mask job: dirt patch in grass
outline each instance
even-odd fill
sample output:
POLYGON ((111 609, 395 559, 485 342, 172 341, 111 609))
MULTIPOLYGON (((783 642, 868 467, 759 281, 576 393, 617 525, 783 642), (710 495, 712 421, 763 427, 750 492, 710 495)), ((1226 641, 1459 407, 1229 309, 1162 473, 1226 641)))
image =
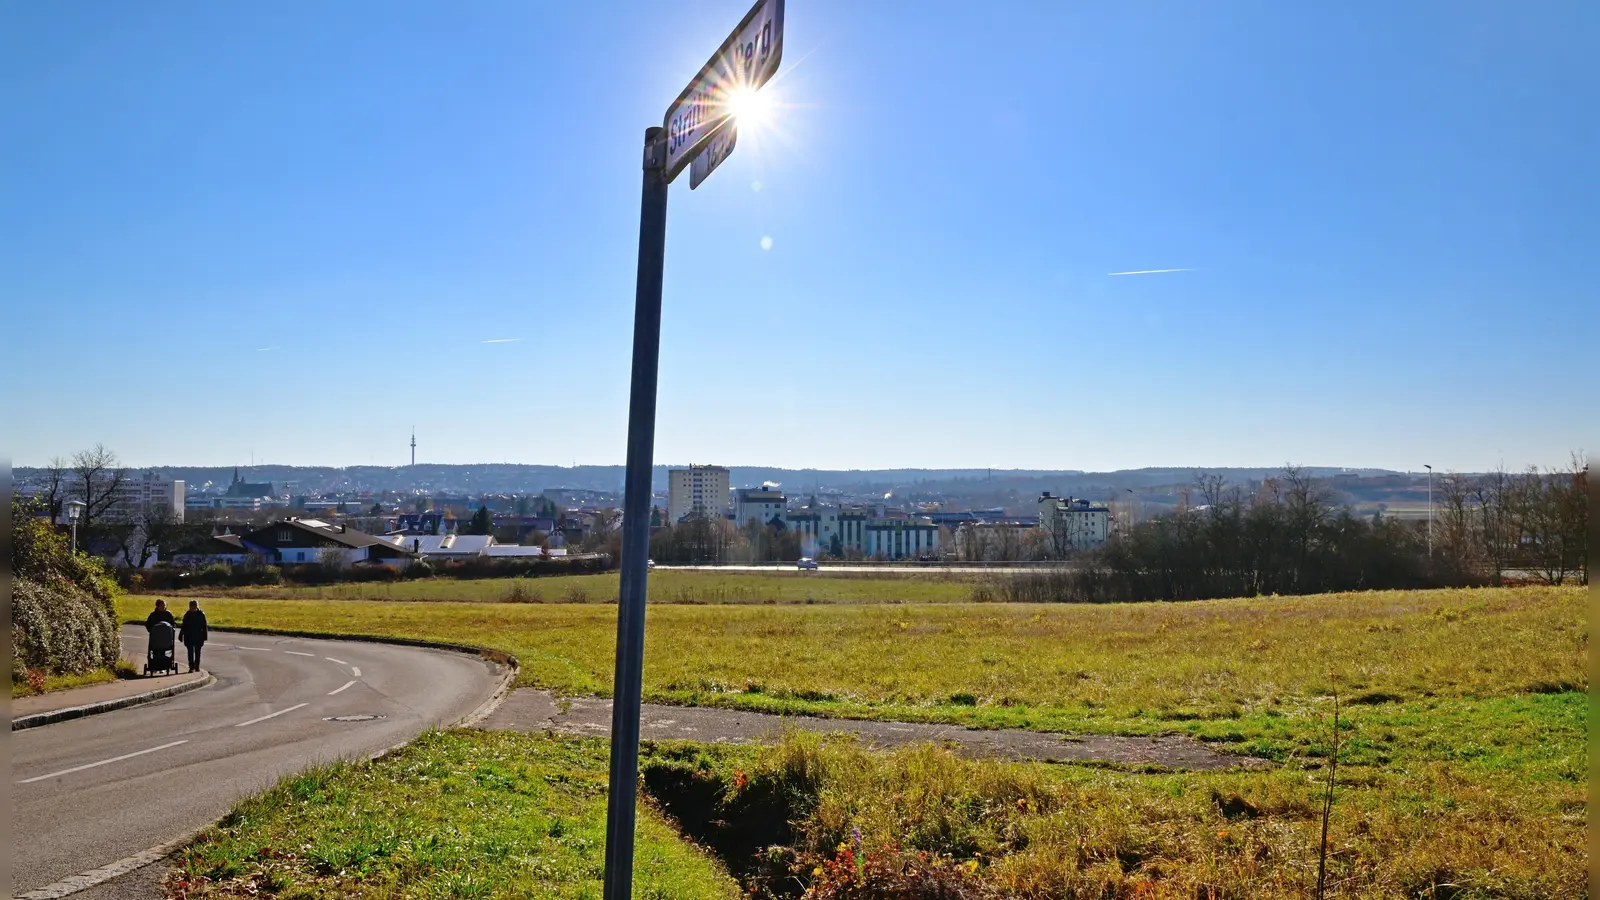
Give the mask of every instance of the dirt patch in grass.
MULTIPOLYGON (((643 704, 639 730, 644 739, 731 743, 773 743, 793 730, 851 736, 870 748, 888 748, 927 743, 946 745, 958 754, 977 758, 1108 763, 1145 769, 1218 769, 1264 765, 1266 760, 1218 751, 1192 739, 1176 736, 1066 735, 1016 729, 969 729, 950 725, 809 717, 787 717, 711 707, 683 707, 643 704)), ((546 691, 524 689, 513 692, 481 726, 485 728, 539 733, 554 732, 591 736, 609 736, 612 713, 611 700, 590 698, 558 698, 546 691)))

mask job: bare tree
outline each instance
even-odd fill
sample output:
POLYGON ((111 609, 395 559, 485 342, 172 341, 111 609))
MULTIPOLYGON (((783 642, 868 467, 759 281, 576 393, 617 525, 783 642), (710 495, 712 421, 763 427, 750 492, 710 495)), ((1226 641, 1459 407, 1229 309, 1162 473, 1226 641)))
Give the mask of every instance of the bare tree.
POLYGON ((1313 477, 1301 467, 1289 464, 1282 469, 1281 498, 1284 506, 1285 520, 1290 547, 1296 558, 1295 580, 1300 587, 1307 576, 1307 563, 1318 533, 1331 516, 1334 508, 1332 494, 1326 485, 1313 477))
POLYGON ((341 571, 345 568, 348 561, 347 551, 343 546, 333 545, 321 548, 318 553, 318 561, 325 570, 332 571, 341 571))
POLYGON ((1450 471, 1436 477, 1435 495, 1436 499, 1434 550, 1434 566, 1439 575, 1453 582, 1464 583, 1478 576, 1483 569, 1484 559, 1480 554, 1482 548, 1476 529, 1476 519, 1473 495, 1474 487, 1473 479, 1450 471))
POLYGON ((150 530, 143 520, 126 527, 122 532, 118 544, 122 566, 131 569, 142 569, 158 551, 159 545, 152 537, 150 530))
POLYGON ((36 480, 41 500, 50 514, 50 520, 54 522, 60 520, 63 506, 67 498, 70 468, 67 462, 58 456, 50 459, 36 480))
POLYGON ((78 480, 72 487, 85 504, 80 520, 80 526, 88 526, 118 501, 127 470, 121 467, 117 455, 102 444, 97 444, 94 448, 74 454, 71 467, 78 480))

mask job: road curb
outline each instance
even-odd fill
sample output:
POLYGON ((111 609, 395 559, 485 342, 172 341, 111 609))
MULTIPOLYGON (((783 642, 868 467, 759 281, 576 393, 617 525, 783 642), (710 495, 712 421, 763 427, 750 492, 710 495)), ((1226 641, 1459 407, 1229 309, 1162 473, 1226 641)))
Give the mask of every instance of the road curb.
MULTIPOLYGON (((464 718, 447 727, 472 727, 490 715, 509 694, 520 670, 520 663, 514 655, 493 649, 414 639, 241 627, 217 626, 217 631, 259 635, 362 642, 407 646, 471 654, 498 664, 503 668, 500 684, 492 695, 464 718)), ((62 880, 53 884, 15 896, 15 900, 55 900, 102 884, 163 860, 217 824, 213 823, 118 861, 62 880)), ((380 760, 408 746, 412 740, 369 754, 367 761, 380 760)), ((193 683, 196 687, 214 682, 215 678, 207 673, 207 681, 193 683)), ((126 624, 143 624, 143 620, 134 620, 126 624)))
POLYGON ((206 829, 202 828, 189 832, 171 840, 128 857, 68 878, 47 886, 16 895, 15 900, 55 900, 99 885, 160 861, 181 847, 196 838, 206 829))
POLYGON ((202 688, 215 683, 215 677, 202 669, 206 677, 126 697, 54 710, 13 719, 11 723, 12 731, 42 726, 140 705, 202 688))

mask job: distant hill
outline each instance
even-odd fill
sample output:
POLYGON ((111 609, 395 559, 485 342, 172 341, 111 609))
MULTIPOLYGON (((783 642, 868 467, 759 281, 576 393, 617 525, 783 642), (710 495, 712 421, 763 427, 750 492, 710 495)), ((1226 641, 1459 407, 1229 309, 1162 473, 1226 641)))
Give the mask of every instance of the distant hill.
MULTIPOLYGON (((1199 470, 1223 474, 1234 484, 1249 484, 1278 473, 1277 468, 1167 467, 1098 472, 1075 470, 962 469, 902 469, 834 470, 747 466, 730 466, 730 479, 733 487, 753 487, 776 481, 788 493, 890 494, 905 499, 943 495, 1017 497, 1048 491, 1094 498, 1110 498, 1132 489, 1138 492, 1180 490, 1191 483, 1199 470)), ((376 491, 418 491, 467 495, 529 493, 561 488, 621 493, 624 480, 624 466, 557 466, 484 463, 463 465, 313 467, 260 465, 237 470, 249 482, 271 482, 281 490, 288 484, 294 494, 376 491)), ((142 469, 185 481, 191 493, 226 486, 234 479, 234 467, 161 466, 142 469)), ((1344 483, 1381 479, 1410 486, 1419 477, 1385 470, 1307 467, 1317 477, 1337 477, 1344 483)), ((657 491, 666 491, 668 466, 656 466, 652 484, 657 491)), ((17 468, 14 473, 20 485, 38 476, 37 469, 17 468)))

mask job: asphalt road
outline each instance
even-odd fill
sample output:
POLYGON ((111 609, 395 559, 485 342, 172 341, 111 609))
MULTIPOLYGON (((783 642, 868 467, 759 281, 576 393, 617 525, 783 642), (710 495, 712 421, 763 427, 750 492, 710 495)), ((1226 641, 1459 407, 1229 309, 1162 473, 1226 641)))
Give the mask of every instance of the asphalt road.
MULTIPOLYGON (((212 686, 143 706, 11 733, 13 888, 17 895, 124 858, 217 820, 239 799, 313 764, 369 754, 411 739, 427 727, 462 719, 492 694, 499 680, 488 664, 464 654, 388 645, 214 633, 205 647, 202 665, 218 679, 212 686), (355 722, 329 722, 328 717, 368 714, 384 718, 355 722)), ((123 629, 124 647, 142 656, 145 638, 141 627, 123 629)))

